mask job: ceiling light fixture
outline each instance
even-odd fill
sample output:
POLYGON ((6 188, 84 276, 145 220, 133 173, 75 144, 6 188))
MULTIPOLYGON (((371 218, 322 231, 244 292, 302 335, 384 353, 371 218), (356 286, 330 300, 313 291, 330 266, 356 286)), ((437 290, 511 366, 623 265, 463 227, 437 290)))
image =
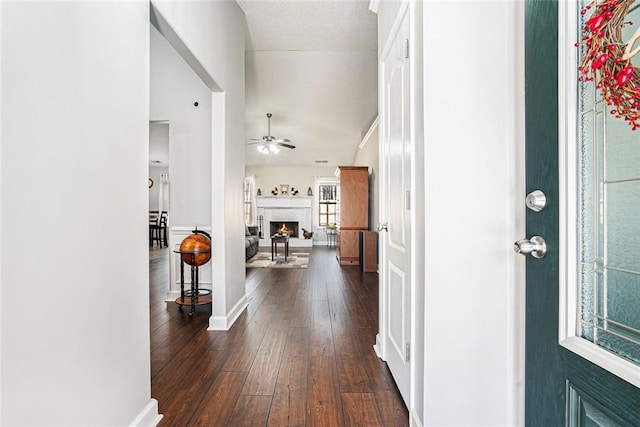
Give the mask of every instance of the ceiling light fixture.
POLYGON ((271 135, 270 125, 271 113, 267 113, 268 125, 267 130, 268 128, 267 134, 260 139, 251 138, 251 141, 257 141, 248 144, 256 144, 256 147, 259 152, 266 155, 269 154, 276 154, 280 152, 280 147, 284 147, 286 148, 293 149, 297 148, 294 145, 290 144, 290 140, 285 138, 279 139, 271 135))
POLYGON ((263 144, 258 145, 256 148, 259 152, 263 154, 267 154, 271 153, 273 154, 277 154, 280 152, 280 148, 278 148, 278 146, 273 140, 272 142, 268 142, 263 144))
POLYGON ((276 141, 269 141, 264 143, 257 146, 257 150, 261 153, 266 155, 272 153, 272 154, 276 154, 280 152, 280 149, 276 143, 276 141))

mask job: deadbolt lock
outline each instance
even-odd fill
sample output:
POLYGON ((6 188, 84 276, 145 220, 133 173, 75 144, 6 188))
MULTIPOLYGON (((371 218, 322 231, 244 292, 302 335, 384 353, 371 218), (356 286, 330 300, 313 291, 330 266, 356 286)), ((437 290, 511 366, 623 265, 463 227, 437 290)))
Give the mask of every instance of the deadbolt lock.
POLYGON ((547 202, 546 195, 540 190, 534 190, 527 195, 525 200, 527 208, 535 212, 539 212, 545 208, 547 202))

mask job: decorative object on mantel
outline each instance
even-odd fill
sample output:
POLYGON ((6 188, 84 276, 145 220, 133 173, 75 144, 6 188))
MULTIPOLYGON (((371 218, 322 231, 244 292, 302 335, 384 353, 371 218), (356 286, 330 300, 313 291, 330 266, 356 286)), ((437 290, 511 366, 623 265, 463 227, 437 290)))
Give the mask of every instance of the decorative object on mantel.
POLYGON ((640 39, 640 26, 626 43, 621 40, 623 27, 634 24, 630 21, 625 21, 631 7, 635 0, 605 0, 598 3, 594 0, 580 12, 584 16, 590 9, 594 9, 592 16, 586 20, 582 33, 582 40, 576 43, 576 47, 585 44, 584 56, 578 69, 583 75, 578 78, 579 81, 595 81, 595 87, 601 91, 602 97, 610 107, 614 107, 610 112, 616 117, 626 120, 635 132, 640 126, 640 67, 633 66, 631 59, 640 52, 640 47, 633 49, 634 44, 640 39))
POLYGON ((279 193, 277 187, 274 187, 274 188, 271 192, 272 195, 278 195, 279 193))
POLYGON ((280 193, 283 197, 284 196, 288 195, 289 191, 289 185, 287 184, 281 184, 280 187, 280 193))
POLYGON ((294 196, 298 194, 299 192, 298 190, 293 187, 292 186, 290 192, 292 196, 294 196))
POLYGON ((313 192, 311 187, 308 187, 307 195, 309 196, 313 196, 313 192))
POLYGON ((260 188, 258 188, 257 192, 257 196, 262 196, 262 193, 260 188))
POLYGON ((310 232, 308 231, 304 228, 302 228, 304 238, 307 239, 311 239, 313 235, 313 232, 310 232))

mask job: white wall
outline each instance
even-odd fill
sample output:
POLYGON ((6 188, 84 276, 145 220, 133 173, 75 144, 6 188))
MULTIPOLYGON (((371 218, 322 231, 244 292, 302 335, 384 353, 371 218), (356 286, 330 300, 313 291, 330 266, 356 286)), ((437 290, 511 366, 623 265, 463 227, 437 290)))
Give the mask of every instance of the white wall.
POLYGON ((300 191, 299 195, 307 196, 307 191, 310 186, 313 190, 314 194, 316 193, 314 186, 314 176, 333 176, 336 167, 299 167, 293 166, 289 167, 275 166, 251 166, 247 165, 245 169, 246 175, 256 175, 256 188, 260 188, 263 196, 270 196, 272 191, 276 186, 279 190, 281 184, 287 184, 294 187, 300 191))
MULTIPOLYGON (((413 78, 422 101, 415 103, 416 135, 420 136, 415 149, 417 175, 413 177, 415 187, 424 189, 416 198, 416 216, 424 221, 423 241, 413 250, 422 255, 414 269, 415 276, 425 278, 415 283, 416 313, 414 328, 418 331, 415 368, 417 378, 411 411, 412 425, 437 426, 510 426, 523 424, 523 313, 524 259, 519 259, 512 250, 512 242, 524 234, 523 88, 521 7, 515 2, 485 1, 432 1, 424 3, 408 2, 413 15, 410 41, 413 78), (488 64, 482 68, 471 64, 488 64)), ((380 51, 384 45, 402 1, 377 1, 380 51)))
POLYGON ((2 425, 127 425, 143 412, 150 401, 147 216, 149 8, 144 2, 2 2, 2 116, 2 194, 1 253, 2 425))
POLYGON ((512 242, 524 235, 522 202, 524 197, 523 164, 520 157, 523 141, 521 133, 522 95, 521 52, 518 8, 515 2, 485 1, 448 2, 438 1, 424 6, 424 98, 425 258, 424 420, 424 426, 467 425, 515 425, 521 422, 520 401, 522 373, 520 352, 523 273, 523 263, 512 250, 512 242))
POLYGON ((353 165, 358 166, 369 166, 369 223, 370 229, 375 230, 379 221, 379 163, 378 159, 379 137, 377 121, 365 138, 356 151, 355 157, 353 165))
MULTIPOLYGON (((188 2, 152 1, 152 16, 160 21, 162 34, 169 38, 174 47, 204 81, 212 92, 212 149, 210 158, 211 184, 212 263, 216 266, 213 270, 213 314, 209 324, 211 329, 227 329, 246 304, 245 288, 243 190, 245 147, 244 127, 245 105, 245 32, 246 22, 243 14, 237 3, 230 1, 188 2)), ((173 181, 174 173, 172 152, 171 172, 173 181)))
MULTIPOLYGON (((168 141, 170 178, 171 221, 173 226, 184 226, 192 229, 195 226, 211 226, 211 153, 211 120, 212 116, 211 91, 200 78, 161 34, 150 24, 151 38, 150 83, 150 121, 168 121, 169 137, 168 141)), ((158 185, 156 189, 156 210, 158 185)))

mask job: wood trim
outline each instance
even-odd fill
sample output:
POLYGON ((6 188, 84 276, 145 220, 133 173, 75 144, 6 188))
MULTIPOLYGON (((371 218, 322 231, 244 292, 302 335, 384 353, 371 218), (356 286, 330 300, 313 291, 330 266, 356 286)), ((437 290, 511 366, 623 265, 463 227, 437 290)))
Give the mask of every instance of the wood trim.
POLYGON ((369 223, 369 182, 368 167, 356 166, 340 166, 340 223, 341 229, 368 229, 369 223))
POLYGON ((360 170, 367 170, 367 174, 369 167, 367 166, 340 166, 337 168, 341 171, 360 170))
POLYGON ((360 234, 359 253, 360 267, 363 272, 377 272, 378 265, 377 264, 377 251, 378 237, 377 232, 371 231, 361 231, 360 234))
POLYGON ((338 243, 338 258, 341 265, 359 265, 359 234, 361 230, 340 230, 337 237, 338 243))

